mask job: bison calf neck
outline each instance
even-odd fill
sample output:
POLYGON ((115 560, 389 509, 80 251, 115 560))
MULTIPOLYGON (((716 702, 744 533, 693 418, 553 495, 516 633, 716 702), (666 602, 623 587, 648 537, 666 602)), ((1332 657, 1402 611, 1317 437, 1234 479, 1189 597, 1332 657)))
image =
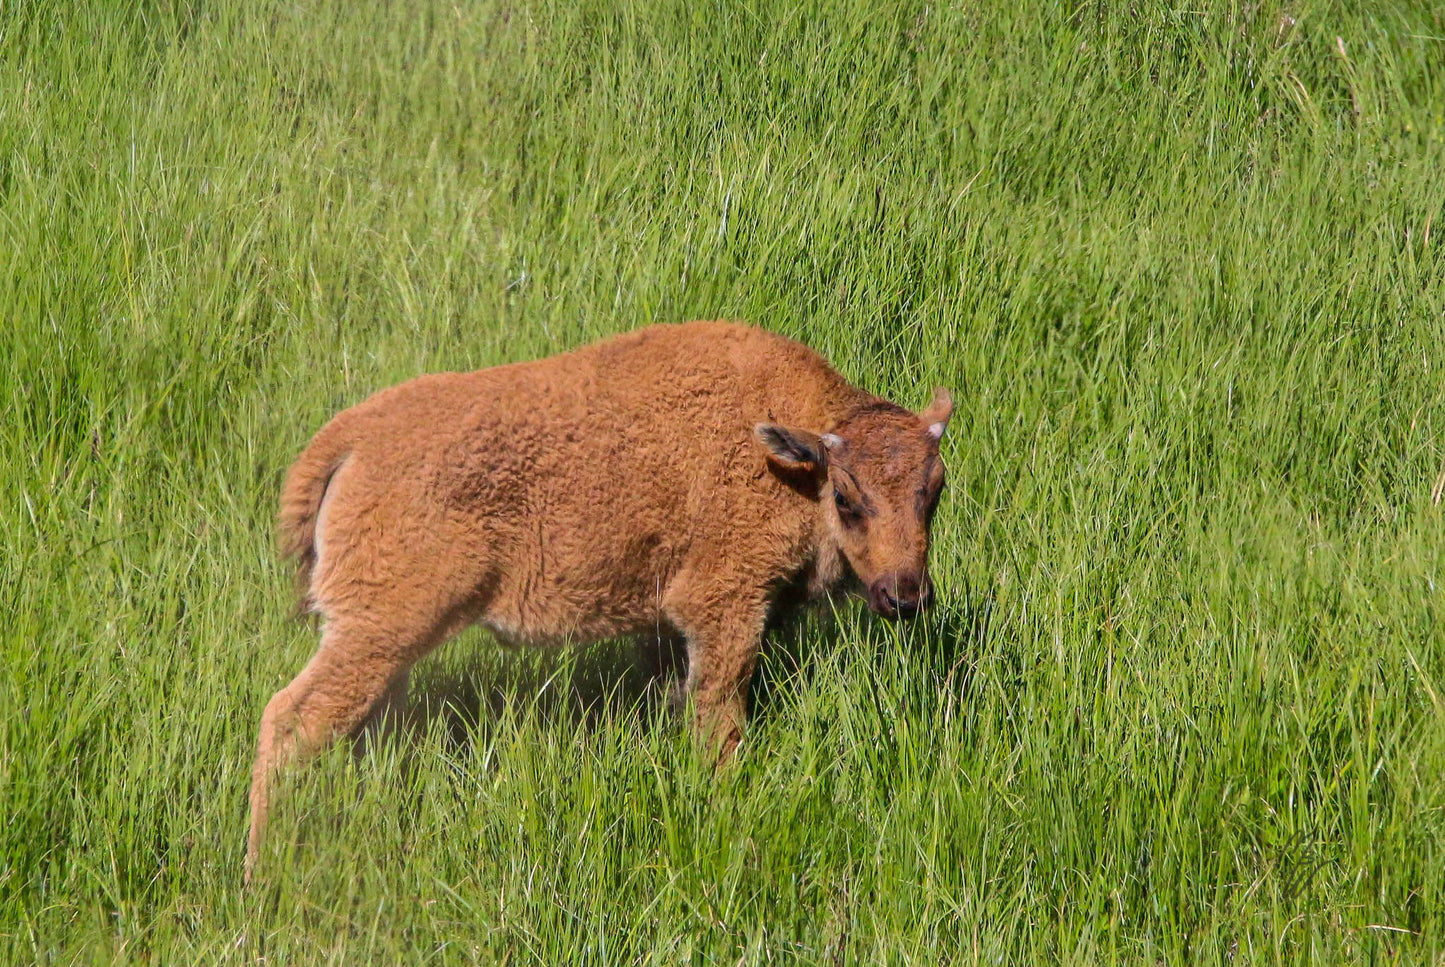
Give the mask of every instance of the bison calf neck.
POLYGON ((318 433, 288 472, 279 522, 285 551, 297 558, 305 603, 324 617, 320 648, 298 676, 270 700, 263 714, 251 790, 247 872, 256 860, 267 812, 268 786, 276 770, 376 721, 405 693, 408 670, 427 651, 471 622, 522 643, 576 642, 661 630, 687 639, 687 680, 698 733, 721 758, 731 754, 744 723, 746 692, 766 622, 785 590, 805 586, 814 594, 856 583, 874 610, 889 618, 910 617, 932 596, 927 570, 929 524, 945 477, 938 446, 953 406, 942 388, 920 415, 851 386, 819 355, 797 342, 739 324, 706 322, 646 328, 548 359, 462 374, 431 374, 383 391, 336 416, 318 433))

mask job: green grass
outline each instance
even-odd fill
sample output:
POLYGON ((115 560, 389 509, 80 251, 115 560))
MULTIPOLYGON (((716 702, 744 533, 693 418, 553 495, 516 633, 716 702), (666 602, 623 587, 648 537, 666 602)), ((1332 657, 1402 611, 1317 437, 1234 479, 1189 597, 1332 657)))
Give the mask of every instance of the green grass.
POLYGON ((1445 14, 1432 3, 1213 4, 819 3, 164 2, 55 4, 19 1, 0 13, 0 962, 967 963, 1439 962, 1445 951, 1445 257, 1445 14), (248 774, 261 707, 312 652, 271 539, 279 480, 293 455, 332 412, 413 374, 532 358, 652 321, 737 316, 809 341, 857 383, 916 407, 942 382, 959 402, 945 447, 951 478, 935 531, 940 608, 912 628, 881 626, 853 604, 770 640, 744 755, 718 776, 699 766, 683 729, 657 711, 624 645, 535 657, 465 635, 418 670, 416 731, 357 764, 343 748, 289 781, 255 888, 240 887, 248 774))

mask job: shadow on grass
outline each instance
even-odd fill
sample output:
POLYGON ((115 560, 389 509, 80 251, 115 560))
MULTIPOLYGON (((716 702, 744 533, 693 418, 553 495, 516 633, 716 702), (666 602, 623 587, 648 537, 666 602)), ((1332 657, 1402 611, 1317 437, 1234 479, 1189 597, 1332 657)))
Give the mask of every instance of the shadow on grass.
POLYGON ((666 720, 679 718, 681 686, 686 670, 685 648, 678 638, 621 639, 584 646, 530 647, 502 645, 485 632, 471 631, 448 644, 440 656, 415 668, 409 695, 408 727, 424 734, 441 722, 453 748, 466 748, 489 736, 498 722, 510 716, 523 715, 563 727, 593 731, 610 721, 631 721, 643 732, 666 720))
POLYGON ((809 688, 828 660, 856 641, 856 650, 843 660, 869 664, 869 668, 855 679, 860 682, 876 683, 890 662, 907 664, 903 677, 920 687, 909 690, 916 704, 924 704, 931 690, 947 689, 964 698, 973 688, 975 659, 988 636, 994 606, 991 597, 965 594, 966 606, 938 605, 912 621, 894 624, 867 612, 862 603, 850 600, 835 609, 824 606, 789 615, 771 628, 751 691, 752 719, 761 721, 787 705, 789 697, 809 688))
MULTIPOLYGON (((542 722, 591 731, 608 722, 634 722, 642 732, 658 727, 685 728, 683 685, 687 668, 686 646, 682 638, 665 636, 618 640, 577 647, 532 648, 500 645, 487 633, 474 631, 447 645, 440 657, 424 663, 413 673, 407 726, 424 733, 441 722, 454 748, 468 747, 485 738, 507 715, 527 714, 542 722)), ((834 610, 826 605, 791 612, 770 623, 750 691, 750 719, 763 721, 787 706, 788 697, 810 686, 827 660, 855 633, 873 654, 860 660, 884 662, 890 627, 850 600, 834 610)), ((962 697, 972 688, 973 666, 971 660, 987 637, 992 610, 992 599, 970 596, 974 603, 962 608, 941 606, 896 629, 904 660, 918 666, 912 677, 924 686, 951 689, 962 697)))

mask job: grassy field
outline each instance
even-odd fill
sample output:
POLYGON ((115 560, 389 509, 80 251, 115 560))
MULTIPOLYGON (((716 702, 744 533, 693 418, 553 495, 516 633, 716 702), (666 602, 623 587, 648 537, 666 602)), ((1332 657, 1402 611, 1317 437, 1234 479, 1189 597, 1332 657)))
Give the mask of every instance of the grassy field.
POLYGON ((20 3, 0 9, 0 962, 814 964, 1443 962, 1445 917, 1445 12, 1434 3, 974 4, 527 1, 20 3), (290 573, 274 557, 272 519, 284 468, 330 413, 410 375, 548 355, 612 331, 693 317, 740 317, 809 341, 857 383, 916 407, 942 382, 959 402, 945 447, 951 478, 935 531, 940 608, 913 627, 884 626, 850 603, 769 640, 742 759, 715 776, 654 698, 626 643, 545 655, 507 652, 473 632, 427 660, 413 680, 414 730, 357 762, 342 748, 288 783, 257 884, 241 888, 246 786, 261 707, 314 650, 314 631, 291 617, 290 573))

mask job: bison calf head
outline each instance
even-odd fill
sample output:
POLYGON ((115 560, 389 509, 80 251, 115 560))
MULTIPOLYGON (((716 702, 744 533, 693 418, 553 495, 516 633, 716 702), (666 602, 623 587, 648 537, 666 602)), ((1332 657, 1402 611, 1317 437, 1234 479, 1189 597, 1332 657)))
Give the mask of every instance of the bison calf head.
POLYGON ((772 463, 788 473, 805 475, 817 483, 823 552, 841 556, 861 583, 871 609, 887 618, 910 618, 929 605, 933 594, 927 568, 931 520, 944 484, 944 470, 938 446, 952 411, 952 401, 946 389, 938 388, 930 405, 919 415, 880 399, 849 414, 831 433, 819 434, 771 423, 759 424, 754 431, 772 463))

